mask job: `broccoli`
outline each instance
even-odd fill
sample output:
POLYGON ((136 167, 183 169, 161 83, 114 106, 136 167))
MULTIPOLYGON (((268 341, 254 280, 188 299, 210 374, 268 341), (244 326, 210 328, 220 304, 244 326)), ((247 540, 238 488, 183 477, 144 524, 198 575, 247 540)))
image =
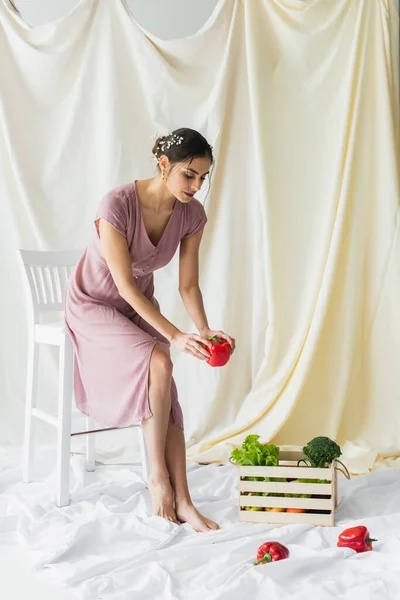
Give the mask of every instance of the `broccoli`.
MULTIPOLYGON (((311 467, 316 468, 320 468, 329 467, 333 461, 339 457, 342 453, 339 445, 327 437, 320 436, 313 439, 305 446, 303 448, 303 452, 309 462, 311 467)), ((301 459, 298 463, 307 461, 305 459, 301 459)))

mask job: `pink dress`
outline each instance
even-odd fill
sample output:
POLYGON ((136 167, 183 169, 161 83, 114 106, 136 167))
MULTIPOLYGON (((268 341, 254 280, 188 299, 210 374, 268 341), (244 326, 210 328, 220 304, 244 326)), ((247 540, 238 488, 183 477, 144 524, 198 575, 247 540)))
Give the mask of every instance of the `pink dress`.
MULTIPOLYGON (((74 391, 78 409, 101 423, 117 427, 129 426, 152 416, 148 399, 148 382, 150 358, 154 347, 158 343, 170 356, 170 342, 139 316, 119 294, 103 255, 99 236, 98 219, 103 218, 127 238, 135 284, 150 301, 159 309, 159 305, 154 295, 154 279, 153 272, 169 263, 175 254, 181 240, 193 235, 203 228, 207 220, 203 205, 195 197, 187 204, 176 201, 172 213, 158 245, 154 246, 147 235, 136 191, 136 181, 116 187, 105 195, 99 205, 95 221, 95 231, 92 241, 83 254, 70 278, 65 299, 65 321, 72 340, 74 351, 74 391)), ((174 423, 183 429, 183 416, 174 379, 172 377, 171 390, 172 414, 174 423)))

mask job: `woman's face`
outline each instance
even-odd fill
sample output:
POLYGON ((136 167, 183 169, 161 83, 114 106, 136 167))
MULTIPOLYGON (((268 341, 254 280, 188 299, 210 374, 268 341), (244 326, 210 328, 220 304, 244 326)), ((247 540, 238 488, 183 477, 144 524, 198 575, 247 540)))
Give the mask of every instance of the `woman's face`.
MULTIPOLYGON (((211 167, 211 160, 207 157, 196 157, 185 163, 179 163, 168 166, 165 171, 165 178, 166 186, 173 196, 183 203, 189 203, 193 196, 200 190, 211 167)), ((159 168, 164 169, 161 163, 159 168)))

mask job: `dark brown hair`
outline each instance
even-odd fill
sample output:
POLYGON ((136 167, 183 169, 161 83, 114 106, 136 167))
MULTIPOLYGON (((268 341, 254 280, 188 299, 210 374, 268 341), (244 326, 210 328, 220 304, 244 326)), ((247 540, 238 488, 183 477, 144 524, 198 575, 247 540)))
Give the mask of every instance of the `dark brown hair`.
POLYGON ((191 161, 197 157, 208 157, 212 163, 214 162, 213 151, 211 146, 204 137, 198 131, 188 128, 179 128, 164 136, 160 136, 156 141, 152 150, 153 155, 158 159, 163 155, 167 156, 171 164, 191 161))

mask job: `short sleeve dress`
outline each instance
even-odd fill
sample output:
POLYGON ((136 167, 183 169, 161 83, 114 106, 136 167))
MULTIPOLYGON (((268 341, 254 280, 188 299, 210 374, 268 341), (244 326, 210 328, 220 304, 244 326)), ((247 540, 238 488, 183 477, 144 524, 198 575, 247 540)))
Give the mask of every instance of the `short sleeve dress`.
MULTIPOLYGON (((99 235, 99 219, 104 218, 118 231, 125 236, 131 257, 134 282, 145 296, 159 309, 159 304, 154 295, 154 271, 163 267, 171 261, 181 241, 195 234, 203 228, 208 221, 202 204, 194 197, 187 205, 176 200, 173 211, 157 247, 150 240, 146 231, 134 181, 117 187, 106 194, 100 202, 95 221, 95 231, 91 242, 84 252, 69 280, 65 300, 65 322, 72 341, 74 352, 74 390, 77 409, 101 423, 116 427, 128 426, 152 416, 148 398, 149 365, 153 349, 157 343, 170 356, 170 342, 148 323, 120 296, 103 255, 99 235)), ((175 424, 183 429, 183 415, 178 399, 176 383, 172 377, 171 388, 172 417, 175 424)))

